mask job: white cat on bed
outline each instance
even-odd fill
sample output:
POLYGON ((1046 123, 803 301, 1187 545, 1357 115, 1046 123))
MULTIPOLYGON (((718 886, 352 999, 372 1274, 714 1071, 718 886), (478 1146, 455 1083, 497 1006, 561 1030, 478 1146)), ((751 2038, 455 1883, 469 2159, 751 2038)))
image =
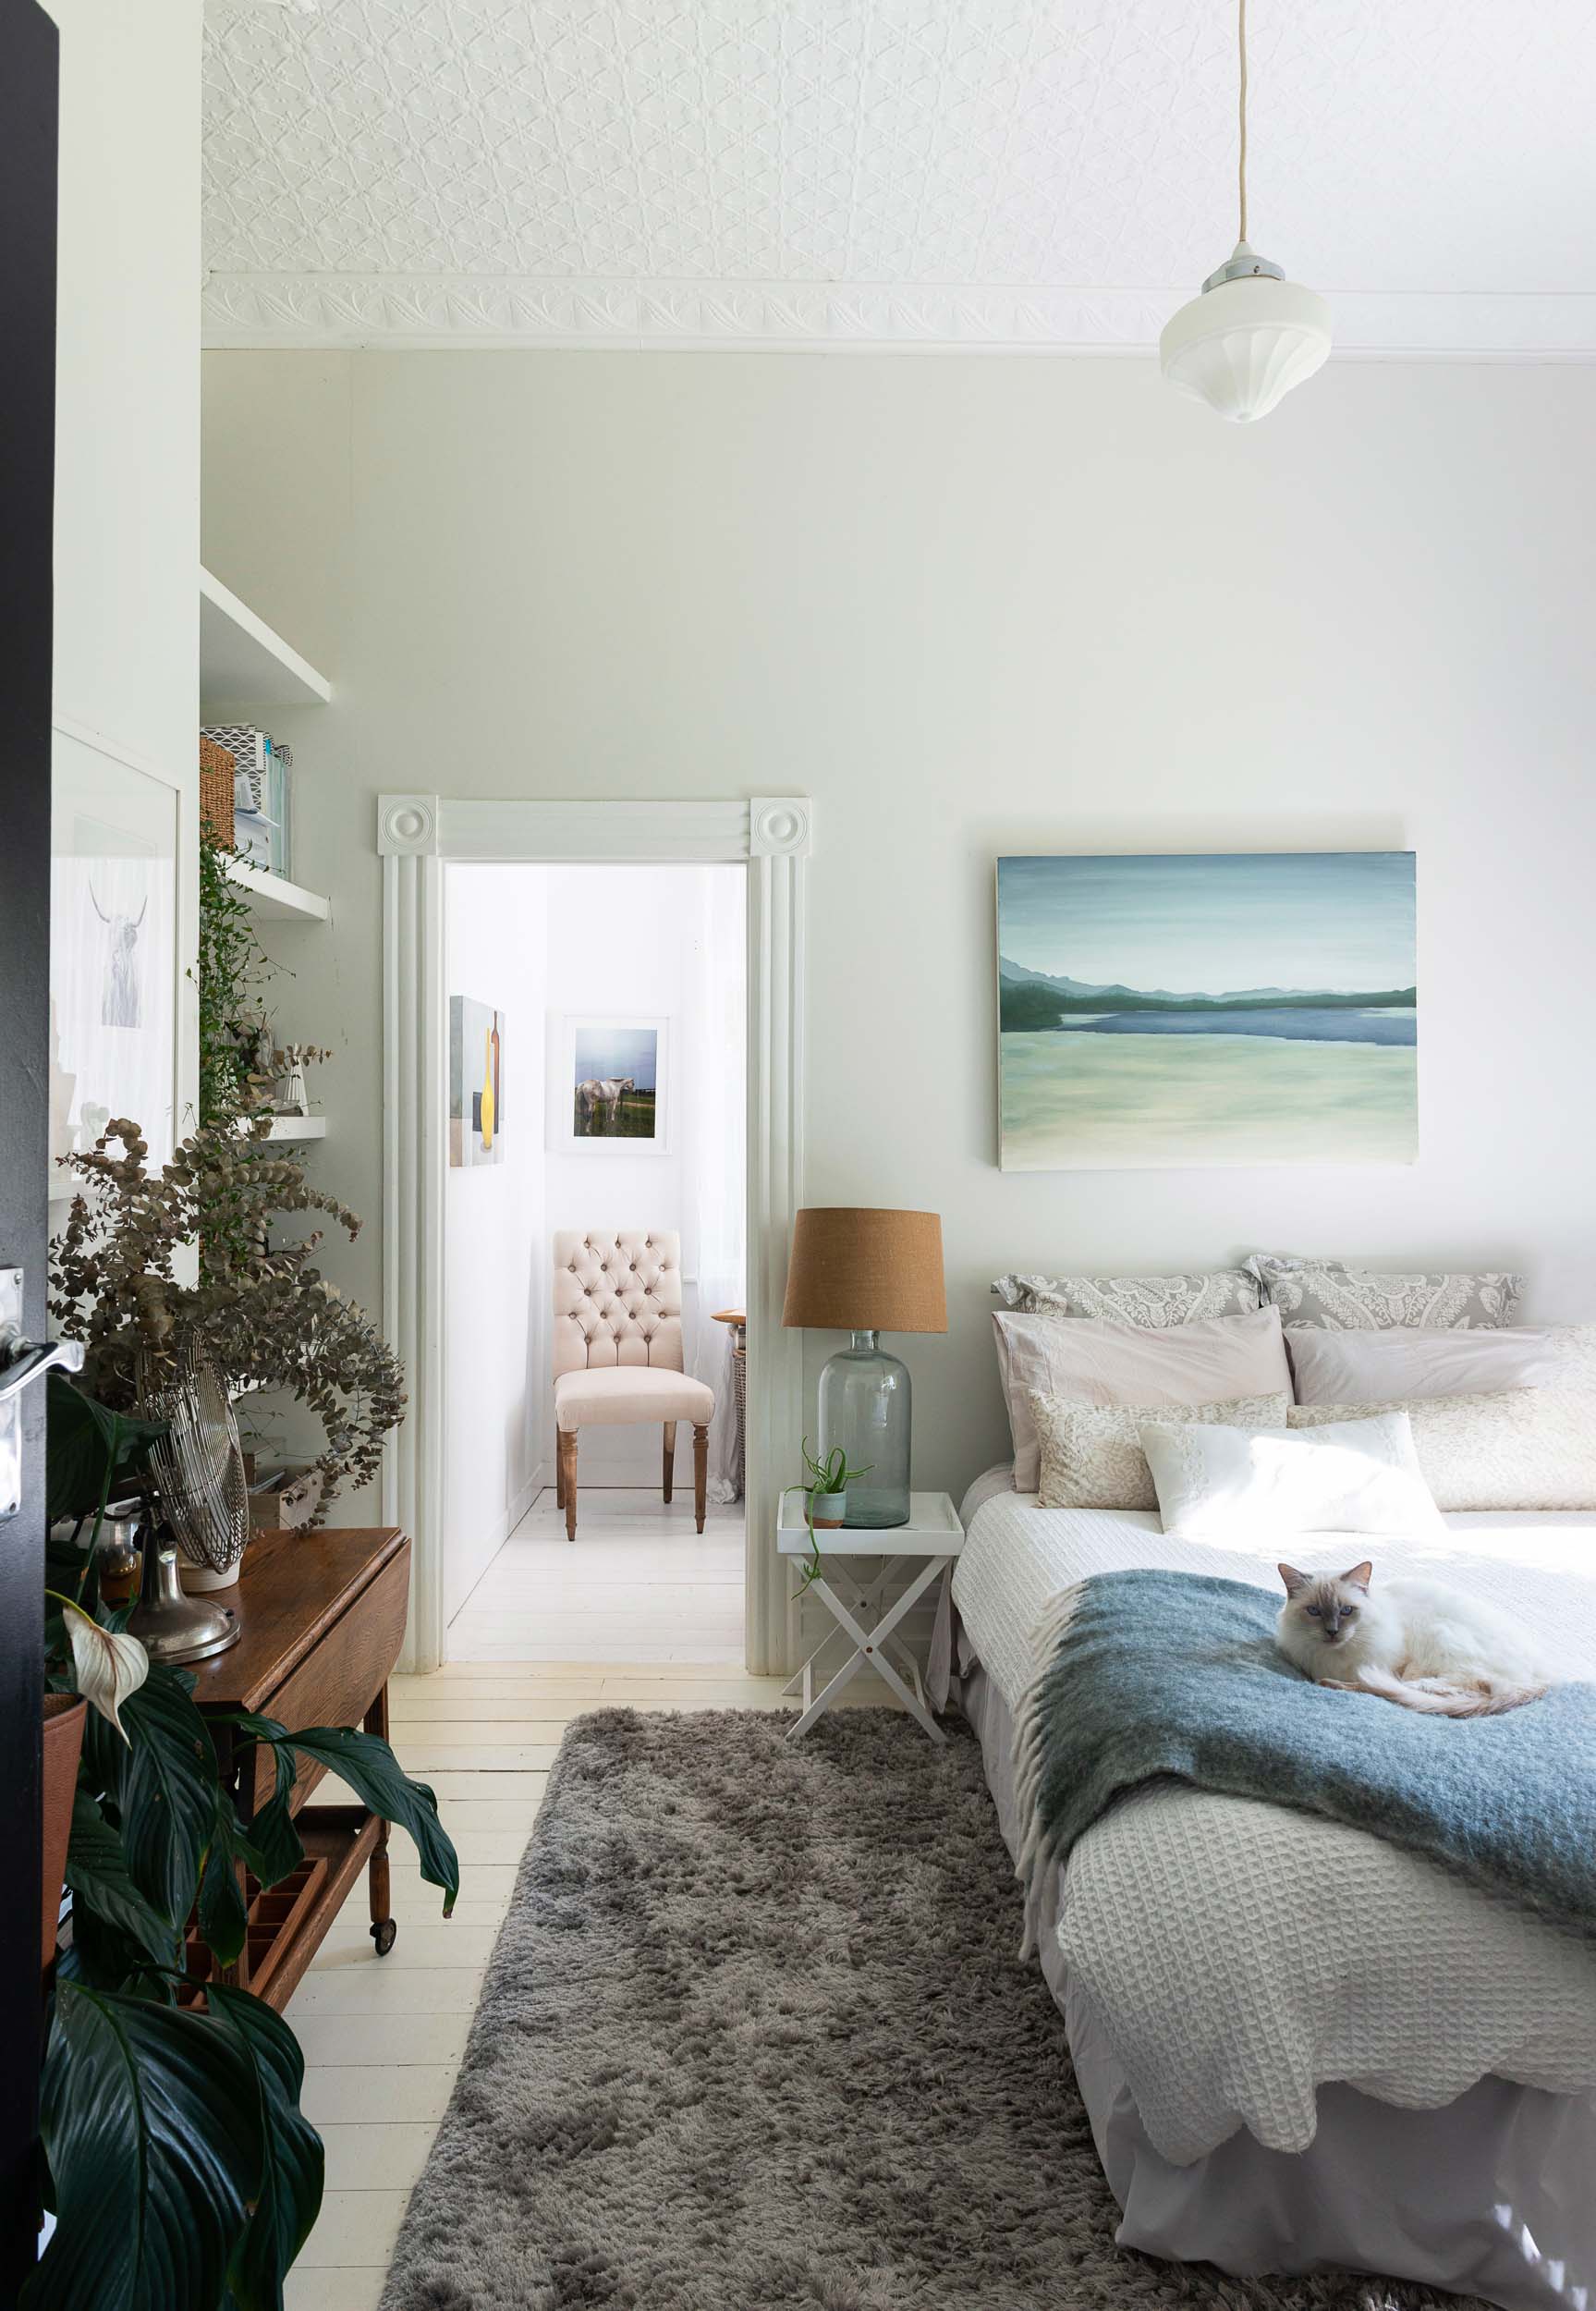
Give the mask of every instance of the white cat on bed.
POLYGON ((1305 1572, 1285 1562, 1277 1567, 1288 1595, 1277 1623, 1276 1643, 1282 1653, 1318 1684, 1371 1693, 1415 1711, 1458 1718, 1499 1714, 1541 1697, 1554 1678, 1536 1655, 1533 1638, 1507 1615, 1441 1581, 1408 1575, 1394 1578, 1376 1592, 1371 1589, 1372 1563, 1367 1560, 1338 1575, 1305 1572))

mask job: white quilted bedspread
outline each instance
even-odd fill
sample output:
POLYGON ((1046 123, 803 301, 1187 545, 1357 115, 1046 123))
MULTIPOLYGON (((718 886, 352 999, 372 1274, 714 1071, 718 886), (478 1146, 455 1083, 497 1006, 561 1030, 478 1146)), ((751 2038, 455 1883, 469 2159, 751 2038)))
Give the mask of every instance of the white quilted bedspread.
MULTIPOLYGON (((1066 1868, 1058 1934, 1074 1990, 1114 2047, 1154 2146, 1177 2165, 1198 2159, 1244 2124, 1267 2146, 1298 2152, 1314 2138, 1316 2085, 1340 2079, 1388 2103, 1423 2109, 1447 2103, 1486 2073, 1570 2094, 1596 2088, 1596 1948, 1382 1840, 1298 1813, 1157 1781, 1122 1800, 1079 1841, 1066 1868)), ((1032 1630, 1051 1597, 1088 1574, 1138 1564, 1225 1576, 1279 1591, 1273 1557, 1166 1541, 1155 1514, 1037 1509, 1034 1498, 981 1481, 966 1504, 970 1529, 952 1587, 969 1644, 1015 1710, 1032 1674, 1032 1630)), ((1451 1514, 1445 1543, 1341 1543, 1349 1559, 1373 1553, 1377 1571, 1444 1571, 1501 1602, 1541 1636, 1552 1658, 1570 1676, 1596 1678, 1596 1513, 1451 1514)), ((1570 1789, 1569 1803, 1589 1809, 1596 1837, 1596 1791, 1570 1789)), ((1328 1564, 1335 1545, 1305 1550, 1310 1564, 1328 1564)))

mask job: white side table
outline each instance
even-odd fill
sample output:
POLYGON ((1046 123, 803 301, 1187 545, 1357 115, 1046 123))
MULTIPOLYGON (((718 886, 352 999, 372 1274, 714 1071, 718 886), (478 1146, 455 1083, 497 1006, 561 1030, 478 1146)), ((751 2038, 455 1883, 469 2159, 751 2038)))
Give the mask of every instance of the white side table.
MULTIPOLYGON (((861 1669, 872 1666, 935 1743, 946 1740, 926 1703, 920 1665, 896 1632, 898 1624, 939 1577, 946 1581, 965 1538, 952 1498, 944 1493, 913 1492, 908 1523, 900 1527, 820 1529, 812 1536, 824 1568, 809 1584, 836 1622, 783 1692, 802 1694, 802 1709, 790 1730, 792 1739, 804 1735, 861 1669), (852 1642, 853 1651, 817 1693, 816 1666, 839 1632, 852 1642), (919 1567, 906 1587, 883 1614, 882 1594, 912 1565, 919 1567), (865 1581, 853 1573, 849 1560, 886 1559, 880 1571, 865 1581)), ((808 1560, 811 1545, 802 1488, 792 1487, 782 1495, 777 1538, 778 1553, 785 1558, 808 1560)))

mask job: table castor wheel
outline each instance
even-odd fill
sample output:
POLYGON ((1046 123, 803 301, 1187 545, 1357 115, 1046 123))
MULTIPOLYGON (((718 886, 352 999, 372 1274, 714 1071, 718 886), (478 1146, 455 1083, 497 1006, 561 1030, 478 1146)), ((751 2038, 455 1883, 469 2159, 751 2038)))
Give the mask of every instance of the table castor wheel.
POLYGON ((371 1925, 370 1932, 375 1945, 376 1955, 385 1957, 392 1950, 396 1942, 397 1930, 396 1921, 391 1917, 371 1925))

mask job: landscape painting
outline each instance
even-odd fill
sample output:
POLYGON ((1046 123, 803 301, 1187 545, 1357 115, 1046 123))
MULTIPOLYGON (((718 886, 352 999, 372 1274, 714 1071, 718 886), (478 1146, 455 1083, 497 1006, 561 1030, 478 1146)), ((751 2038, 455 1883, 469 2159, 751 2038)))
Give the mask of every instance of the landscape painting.
POLYGON ((1411 1163, 1417 1156, 1415 854, 1372 852, 1039 856, 999 860, 1000 1163, 1005 1169, 1163 1168, 1283 1163, 1411 1163))

